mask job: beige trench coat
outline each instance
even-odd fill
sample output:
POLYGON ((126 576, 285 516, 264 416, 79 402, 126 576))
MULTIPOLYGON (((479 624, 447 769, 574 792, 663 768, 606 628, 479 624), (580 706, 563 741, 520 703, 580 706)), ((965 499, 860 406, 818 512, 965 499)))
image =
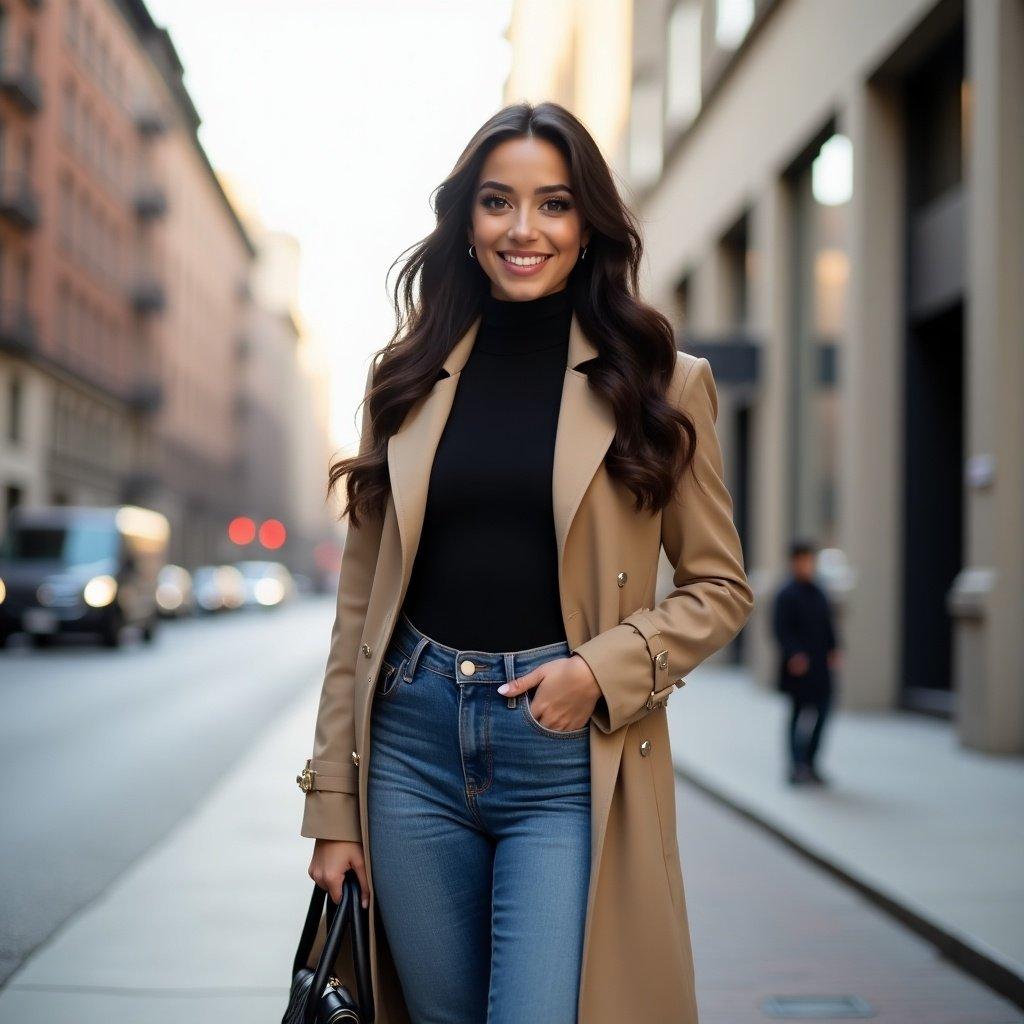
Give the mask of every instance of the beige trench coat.
MULTIPOLYGON (((598 354, 573 315, 555 445, 552 488, 564 630, 570 648, 588 662, 602 691, 590 723, 592 822, 591 866, 577 1024, 698 1024, 692 956, 676 830, 675 785, 665 706, 690 671, 730 641, 749 617, 755 601, 745 573, 716 431, 718 394, 708 361, 679 352, 669 394, 694 420, 698 437, 695 469, 703 490, 685 473, 674 501, 658 514, 634 511, 631 493, 609 477, 602 462, 615 433, 614 413, 575 366, 598 354), (655 605, 656 579, 661 546, 675 568, 673 591, 655 605)), ((306 790, 302 836, 363 841, 370 889, 370 933, 374 992, 379 1024, 404 1024, 410 1020, 375 902, 366 795, 372 692, 407 588, 420 537, 432 460, 479 325, 479 317, 451 350, 431 391, 413 406, 387 446, 391 489, 384 516, 347 532, 336 609, 312 752, 299 784, 306 790)), ((347 941, 338 959, 339 975, 350 983, 351 952, 347 941)), ((363 413, 363 444, 369 439, 367 404, 363 413)), ((310 962, 320 955, 323 922, 310 962)))

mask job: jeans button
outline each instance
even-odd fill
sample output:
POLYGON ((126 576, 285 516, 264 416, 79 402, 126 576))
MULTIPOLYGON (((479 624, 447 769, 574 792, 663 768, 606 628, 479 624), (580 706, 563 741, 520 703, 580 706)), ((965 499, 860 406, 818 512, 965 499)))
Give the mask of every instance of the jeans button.
POLYGON ((461 662, 459 668, 464 675, 471 675, 475 673, 476 667, 472 661, 467 659, 461 662))

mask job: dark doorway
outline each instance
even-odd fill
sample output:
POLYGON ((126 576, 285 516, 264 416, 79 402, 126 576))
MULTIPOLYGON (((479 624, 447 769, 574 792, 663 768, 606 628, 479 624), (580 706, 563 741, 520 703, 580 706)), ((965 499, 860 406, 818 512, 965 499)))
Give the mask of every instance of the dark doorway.
POLYGON ((964 34, 962 20, 954 21, 907 75, 905 82, 905 138, 907 192, 906 281, 907 316, 904 361, 904 442, 902 706, 946 716, 952 714, 952 624, 946 608, 946 597, 962 563, 964 334, 966 206, 963 171, 964 34))
POLYGON ((951 622, 946 609, 946 596, 962 563, 963 371, 963 303, 910 329, 905 366, 905 419, 906 463, 904 505, 904 622, 902 660, 905 706, 942 713, 951 712, 952 646, 951 622))

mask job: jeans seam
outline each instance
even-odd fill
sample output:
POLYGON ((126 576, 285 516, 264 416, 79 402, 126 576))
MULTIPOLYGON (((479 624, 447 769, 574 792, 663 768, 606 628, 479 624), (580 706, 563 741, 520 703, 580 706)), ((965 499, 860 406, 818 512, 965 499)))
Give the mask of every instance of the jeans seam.
POLYGON ((459 698, 457 724, 457 728, 460 756, 459 760, 464 782, 464 791, 467 808, 480 827, 484 827, 475 799, 475 789, 471 784, 466 772, 465 755, 462 740, 463 703, 464 689, 459 685, 459 698))

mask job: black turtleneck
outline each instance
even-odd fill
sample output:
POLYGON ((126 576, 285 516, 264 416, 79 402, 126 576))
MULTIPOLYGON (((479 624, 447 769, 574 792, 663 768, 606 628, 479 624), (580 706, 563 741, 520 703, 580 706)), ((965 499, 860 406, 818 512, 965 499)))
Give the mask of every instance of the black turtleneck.
POLYGON ((485 295, 479 332, 457 383, 453 405, 437 449, 430 477, 423 529, 402 611, 428 637, 461 650, 514 651, 566 640, 560 607, 551 487, 555 436, 566 365, 572 308, 567 288, 532 300, 512 301, 485 295))

